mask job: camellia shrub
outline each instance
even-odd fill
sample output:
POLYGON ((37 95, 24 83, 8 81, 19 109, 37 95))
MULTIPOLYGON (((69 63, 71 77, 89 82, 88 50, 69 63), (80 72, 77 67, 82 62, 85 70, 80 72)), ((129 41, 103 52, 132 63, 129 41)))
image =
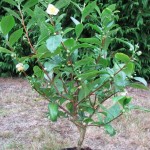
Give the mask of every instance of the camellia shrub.
POLYGON ((133 109, 138 109, 138 107, 131 105, 132 98, 126 95, 125 87, 131 87, 143 89, 148 89, 146 81, 142 78, 132 76, 135 66, 134 59, 138 54, 137 46, 132 45, 130 42, 119 39, 115 36, 118 27, 116 23, 115 23, 118 17, 114 4, 107 7, 101 12, 95 1, 79 7, 76 3, 73 3, 76 9, 80 10, 81 18, 76 18, 70 13, 70 18, 73 23, 72 25, 62 29, 61 22, 66 14, 61 14, 61 9, 68 6, 73 1, 60 0, 55 3, 49 4, 53 1, 42 1, 30 0, 26 2, 19 0, 14 1, 10 0, 3 0, 6 2, 16 7, 17 11, 11 10, 10 15, 4 16, 1 21, 1 30, 3 35, 7 36, 7 47, 0 47, 0 52, 11 54, 12 58, 17 62, 16 67, 17 71, 25 75, 32 87, 34 89, 47 100, 49 101, 48 108, 48 116, 50 120, 55 122, 59 118, 66 118, 76 126, 80 135, 76 149, 80 150, 82 146, 85 136, 87 127, 92 126, 103 127, 106 132, 112 136, 116 133, 114 128, 111 126, 111 122, 118 118, 125 113, 133 109), (13 44, 17 42, 24 34, 31 50, 31 54, 25 57, 19 57, 14 51, 13 44), (126 49, 130 55, 119 52, 110 53, 109 48, 110 44, 116 40, 125 44, 126 45, 126 49), (28 75, 26 72, 29 67, 28 61, 33 58, 36 60, 36 64, 33 69, 33 75, 28 75), (22 28, 17 30, 11 34, 11 31, 15 25, 15 19, 21 20, 22 28), (34 32, 35 29, 38 34, 35 38, 37 43, 32 43, 31 41, 29 32, 34 32), (90 37, 84 37, 84 29, 87 28, 95 33, 90 37), (87 23, 87 17, 90 18, 95 19, 96 24, 90 23, 89 19, 87 23), (107 100, 107 106, 105 104, 107 100))

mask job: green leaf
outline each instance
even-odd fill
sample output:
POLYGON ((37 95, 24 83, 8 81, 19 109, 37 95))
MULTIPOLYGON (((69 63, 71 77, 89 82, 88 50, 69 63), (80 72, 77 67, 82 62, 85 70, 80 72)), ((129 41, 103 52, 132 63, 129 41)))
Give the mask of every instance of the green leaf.
POLYGON ((24 5, 23 9, 26 10, 26 9, 31 7, 37 4, 38 2, 38 0, 28 0, 24 5))
POLYGON ((80 90, 78 95, 78 99, 79 101, 86 97, 90 92, 90 90, 91 92, 90 87, 85 84, 83 84, 81 89, 80 90))
POLYGON ((123 70, 126 74, 127 76, 131 76, 134 72, 135 66, 133 62, 129 62, 123 70))
POLYGON ((13 16, 6 16, 2 18, 1 23, 1 28, 4 35, 8 34, 14 26, 15 25, 15 21, 13 16))
POLYGON ((108 124, 104 126, 106 133, 110 135, 110 136, 114 136, 116 133, 115 129, 109 124, 108 124))
POLYGON ((90 27, 96 31, 101 34, 103 33, 102 28, 101 28, 97 25, 93 24, 89 24, 90 27))
POLYGON ((101 19, 103 27, 107 27, 107 26, 112 20, 112 15, 111 17, 112 13, 111 9, 109 9, 108 7, 104 9, 101 14, 101 19))
POLYGON ((116 53, 115 56, 116 59, 125 63, 129 63, 130 59, 129 56, 125 55, 127 54, 121 53, 116 53))
POLYGON ((55 51, 60 45, 62 41, 62 36, 61 35, 57 35, 55 36, 51 36, 46 42, 47 49, 51 52, 54 53, 55 51))
POLYGON ((55 63, 50 62, 46 62, 45 61, 44 66, 48 72, 49 71, 50 71, 57 66, 59 66, 55 63))
POLYGON ((126 86, 126 75, 123 71, 119 73, 114 77, 114 81, 117 86, 124 87, 126 86))
POLYGON ((21 19, 19 15, 14 11, 8 8, 4 8, 5 10, 16 18, 20 20, 21 22, 21 19))
POLYGON ((87 43, 92 44, 100 45, 101 44, 99 40, 96 38, 80 38, 79 41, 87 43))
POLYGON ((72 0, 59 0, 55 5, 56 7, 60 9, 64 7, 69 5, 71 1, 72 0))
POLYGON ((13 0, 3 0, 3 1, 12 5, 17 6, 17 3, 13 0))
POLYGON ((96 1, 93 1, 95 2, 90 3, 83 9, 82 14, 82 19, 84 22, 85 17, 87 16, 95 9, 96 5, 96 1))
POLYGON ((132 98, 130 97, 126 97, 126 98, 119 101, 119 102, 122 106, 123 108, 131 102, 132 98))
POLYGON ((83 44, 79 44, 73 47, 71 51, 73 51, 80 48, 97 48, 95 46, 87 43, 81 43, 83 44))
POLYGON ((127 45, 128 47, 129 45, 130 50, 134 50, 134 46, 130 43, 124 40, 117 38, 115 38, 116 40, 127 45))
POLYGON ((34 66, 33 71, 34 69, 34 75, 39 78, 43 78, 44 76, 44 74, 42 70, 40 70, 42 69, 37 66, 34 66))
POLYGON ((110 5, 106 8, 108 8, 112 11, 115 11, 116 7, 116 4, 111 4, 113 5, 110 5))
POLYGON ((50 116, 51 121, 55 122, 56 120, 57 122, 58 112, 58 104, 54 103, 49 103, 48 108, 50 116))
POLYGON ((130 103, 131 99, 130 97, 122 96, 116 96, 118 97, 114 97, 112 98, 114 102, 119 102, 122 106, 123 107, 124 107, 128 104, 130 103))
POLYGON ((56 77, 54 81, 55 85, 59 91, 59 92, 63 92, 64 90, 62 81, 60 79, 56 79, 56 77))
POLYGON ((13 46, 19 39, 22 35, 23 33, 23 29, 20 29, 16 31, 11 34, 9 40, 10 45, 13 46))
POLYGON ((3 53, 12 54, 13 52, 5 48, 1 47, 0 48, 0 52, 3 53))
POLYGON ((147 82, 144 78, 138 77, 134 77, 134 80, 138 81, 145 85, 146 86, 147 86, 147 82))
POLYGON ((71 19, 75 24, 76 25, 80 24, 80 22, 76 19, 74 17, 70 17, 71 19))
POLYGON ((73 30, 75 29, 73 28, 68 28, 64 30, 63 35, 64 35, 73 30))
POLYGON ((69 38, 71 39, 68 39, 65 41, 64 42, 65 47, 69 50, 75 45, 75 40, 73 38, 69 38))
POLYGON ((94 63, 94 59, 91 57, 87 57, 85 58, 80 60, 75 63, 75 68, 81 67, 82 65, 86 65, 93 64, 94 63))
POLYGON ((28 64, 24 64, 24 70, 26 71, 29 67, 29 65, 28 64))
POLYGON ((75 30, 77 38, 80 36, 83 30, 83 26, 84 28, 83 24, 78 24, 77 26, 76 24, 75 30))
POLYGON ((136 83, 131 83, 129 86, 137 89, 150 90, 150 89, 142 84, 136 83))
POLYGON ((116 96, 118 97, 113 97, 112 99, 115 103, 121 100, 127 99, 126 98, 126 96, 116 96))
POLYGON ((67 109, 72 113, 73 112, 73 108, 74 108, 72 103, 70 102, 66 104, 67 109))
POLYGON ((76 5, 76 9, 77 7, 79 11, 82 12, 82 8, 76 3, 72 1, 71 2, 75 7, 76 5))
POLYGON ((94 77, 99 73, 101 73, 99 71, 95 70, 91 71, 89 71, 85 73, 78 75, 78 78, 81 78, 85 80, 85 79, 94 77))

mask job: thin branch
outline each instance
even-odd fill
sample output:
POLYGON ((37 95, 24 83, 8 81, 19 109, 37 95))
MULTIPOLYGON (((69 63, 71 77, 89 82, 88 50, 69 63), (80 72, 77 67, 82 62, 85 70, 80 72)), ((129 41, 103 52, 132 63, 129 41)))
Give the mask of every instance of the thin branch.
POLYGON ((90 124, 86 126, 94 126, 101 127, 106 125, 112 122, 120 117, 123 113, 124 112, 121 113, 116 117, 109 121, 100 125, 96 125, 90 124))
MULTIPOLYGON (((80 100, 77 104, 78 105, 81 103, 87 98, 94 93, 100 89, 111 80, 106 80, 101 86, 97 88, 86 96, 86 97, 80 100)), ((121 69, 117 71, 114 75, 115 76, 127 66, 125 64, 121 69)))
MULTIPOLYGON (((34 54, 36 54, 36 51, 32 44, 28 34, 28 29, 27 31, 26 27, 23 15, 21 10, 19 7, 19 10, 21 17, 23 27, 25 31, 26 37, 31 48, 34 54)), ((52 82, 52 81, 50 77, 46 71, 45 70, 43 66, 39 61, 38 64, 44 72, 50 81, 51 84, 52 82)), ((60 93, 56 85, 53 83, 54 86, 56 90, 59 95, 60 96, 66 99, 68 99, 60 93)))

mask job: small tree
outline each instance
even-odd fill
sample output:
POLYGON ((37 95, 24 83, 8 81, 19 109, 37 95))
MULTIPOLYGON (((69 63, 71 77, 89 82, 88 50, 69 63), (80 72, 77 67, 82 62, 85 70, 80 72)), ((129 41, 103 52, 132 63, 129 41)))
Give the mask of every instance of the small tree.
POLYGON ((0 47, 0 51, 4 53, 9 53, 16 62, 16 68, 20 73, 24 73, 34 89, 47 100, 49 101, 48 108, 49 112, 48 113, 51 121, 57 121, 58 118, 68 118, 77 128, 80 135, 77 146, 78 150, 80 150, 84 140, 87 127, 92 126, 103 127, 111 136, 115 134, 115 130, 110 123, 126 112, 136 107, 130 106, 131 97, 126 96, 125 87, 129 86, 143 89, 147 89, 147 84, 145 80, 139 77, 132 77, 134 70, 134 58, 137 54, 137 48, 127 41, 124 41, 114 36, 118 29, 115 21, 118 17, 115 10, 115 5, 110 5, 101 12, 96 3, 96 1, 90 3, 81 8, 77 4, 72 2, 80 11, 81 17, 80 19, 78 15, 78 21, 75 17, 71 17, 74 24, 70 27, 62 29, 61 22, 65 14, 60 14, 58 9, 68 6, 71 1, 67 1, 59 0, 56 5, 48 4, 42 1, 30 0, 24 4, 21 0, 11 1, 13 0, 4 0, 17 8, 19 11, 14 11, 7 8, 9 15, 2 18, 1 23, 1 31, 5 37, 8 49, 0 47), (29 56, 18 58, 14 52, 15 44, 22 36, 22 34, 31 47, 31 53, 29 56), (123 43, 128 51, 130 50, 130 56, 120 52, 110 52, 109 47, 110 43, 116 40, 123 43), (27 62, 31 59, 35 59, 37 65, 33 67, 33 76, 29 76, 25 73, 29 66, 27 62), (12 33, 11 34, 12 29, 15 25, 15 18, 21 21, 23 29, 19 29, 12 33), (87 33, 89 29, 96 33, 90 37, 84 37, 86 31, 87 33), (135 79, 143 84, 131 82, 135 79), (105 105, 105 101, 109 101, 109 106, 105 105), (123 94, 118 96, 119 92, 124 92, 123 94), (47 8, 46 12, 43 11, 46 6, 47 8), (98 23, 97 24, 93 24, 93 20, 98 23), (32 37, 32 32, 36 33, 32 37))

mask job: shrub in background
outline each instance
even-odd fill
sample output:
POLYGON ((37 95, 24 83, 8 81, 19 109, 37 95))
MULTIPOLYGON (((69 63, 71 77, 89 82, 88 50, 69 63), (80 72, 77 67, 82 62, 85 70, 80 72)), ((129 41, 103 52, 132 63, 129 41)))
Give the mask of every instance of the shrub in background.
MULTIPOLYGON (((150 16, 149 18, 150 10, 150 2, 147 0, 125 1, 111 0, 97 0, 97 5, 100 9, 101 12, 103 8, 104 8, 111 4, 116 4, 116 8, 122 13, 117 14, 119 15, 119 19, 117 22, 119 26, 118 31, 116 36, 124 40, 128 39, 133 45, 139 44, 139 50, 143 52, 141 56, 136 58, 137 59, 136 64, 136 73, 141 76, 147 78, 145 79, 149 80, 150 74, 150 70, 148 66, 150 65, 150 58, 149 60, 150 52, 149 53, 150 45, 150 36, 149 38, 150 28, 149 26, 150 22, 150 16)), ((60 10, 62 14, 60 18, 62 17, 66 19, 62 20, 62 27, 66 27, 68 25, 72 25, 72 22, 69 14, 73 14, 73 17, 77 19, 81 17, 80 8, 80 7, 89 2, 93 2, 90 0, 75 0, 71 1, 69 0, 70 4, 68 5, 71 7, 63 7, 63 3, 62 6, 63 8, 60 10)), ((1 68, 2 72, 8 72, 8 74, 12 74, 17 73, 13 71, 15 70, 13 63, 8 55, 5 59, 5 54, 1 54, 0 60, 1 60, 2 67, 1 68)), ((9 5, 7 0, 4 0, 0 2, 0 6, 4 8, 0 10, 1 14, 0 12, 1 17, 8 12, 6 11, 11 12, 10 8, 14 10, 17 14, 18 13, 16 8, 11 4, 9 5)), ((110 45, 111 52, 112 51, 122 51, 128 54, 128 53, 123 47, 126 45, 121 45, 123 44, 116 41, 110 45)), ((33 31, 30 27, 29 33, 32 38, 32 42, 38 38, 38 29, 33 31)), ((84 36, 89 37, 93 34, 93 32, 88 26, 84 30, 83 32, 84 36)), ((87 16, 86 18, 87 22, 89 21, 94 23, 98 23, 95 20, 95 14, 91 17, 87 16)), ((18 52, 21 53, 21 56, 25 56, 24 52, 22 47, 18 45, 18 52)), ((44 2, 43 2, 39 0, 39 4, 43 8, 42 4, 45 5, 44 2)), ((56 2, 53 0, 48 0, 45 2, 56 2)), ((25 18, 27 23, 30 19, 30 17, 28 17, 29 18, 25 18)), ((19 29, 20 28, 21 28, 19 21, 17 25, 19 29)), ((25 42, 23 46, 28 47, 27 49, 29 50, 29 48, 25 42)), ((73 36, 71 31, 69 35, 73 36)), ((33 1, 36 2, 34 3, 38 2, 38 0, 33 1)), ((32 72, 32 68, 30 70, 31 74, 32 72)), ((25 0, 21 2, 25 3, 25 0)), ((26 12, 24 15, 26 16, 26 12)), ((13 12, 12 13, 15 15, 13 12)))
POLYGON ((118 17, 117 12, 115 9, 116 5, 112 5, 108 6, 101 12, 95 0, 85 5, 78 6, 78 4, 68 0, 66 1, 60 0, 54 5, 48 5, 49 2, 53 2, 53 0, 45 1, 30 0, 25 3, 21 0, 11 1, 13 0, 4 0, 15 7, 19 11, 17 13, 11 9, 11 15, 4 16, 1 21, 1 30, 4 36, 7 36, 7 46, 8 48, 0 47, 0 52, 11 54, 13 60, 17 63, 16 67, 19 72, 25 75, 34 89, 47 100, 49 101, 48 108, 48 116, 51 121, 57 121, 58 118, 66 118, 74 124, 78 129, 80 135, 76 149, 81 150, 87 127, 92 126, 103 127, 106 132, 112 136, 116 133, 115 129, 111 126, 111 122, 130 110, 139 108, 130 104, 132 98, 123 93, 119 97, 118 93, 125 92, 125 87, 129 86, 142 89, 148 89, 146 81, 142 78, 132 76, 135 69, 135 62, 134 58, 137 57, 138 51, 136 47, 127 41, 115 37, 118 27, 115 23, 115 21, 118 17), (69 5, 71 3, 80 10, 80 16, 76 17, 71 14, 72 25, 62 28, 61 23, 65 14, 61 14, 61 10, 69 5), (18 43, 19 39, 25 35, 31 51, 30 54, 24 57, 19 57, 14 49, 14 43, 18 43), (121 52, 110 52, 110 43, 117 41, 126 45, 126 50, 129 51, 129 56, 121 52), (30 59, 35 59, 37 65, 34 65, 32 77, 26 72, 31 64, 28 63, 30 59), (16 23, 14 17, 21 21, 22 27, 21 29, 16 29, 12 34, 11 32, 16 23), (86 36, 87 29, 93 30, 90 37, 86 36), (36 32, 34 37, 30 36, 30 31, 36 32), (107 100, 110 105, 104 105, 107 100))

